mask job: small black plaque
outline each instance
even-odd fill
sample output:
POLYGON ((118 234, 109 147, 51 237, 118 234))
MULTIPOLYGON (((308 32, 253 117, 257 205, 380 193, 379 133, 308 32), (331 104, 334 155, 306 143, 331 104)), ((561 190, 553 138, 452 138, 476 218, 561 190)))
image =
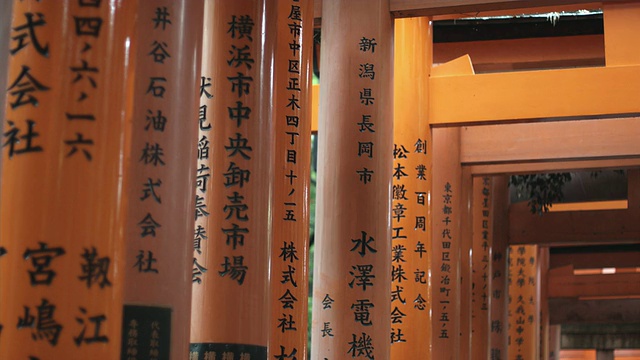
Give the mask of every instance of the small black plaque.
POLYGON ((191 343, 190 348, 189 360, 220 360, 224 359, 235 360, 267 360, 267 347, 263 346, 236 344, 210 343, 191 343))
POLYGON ((122 341, 121 360, 170 360, 171 329, 171 308, 166 308, 149 306, 125 305, 123 313, 122 341))

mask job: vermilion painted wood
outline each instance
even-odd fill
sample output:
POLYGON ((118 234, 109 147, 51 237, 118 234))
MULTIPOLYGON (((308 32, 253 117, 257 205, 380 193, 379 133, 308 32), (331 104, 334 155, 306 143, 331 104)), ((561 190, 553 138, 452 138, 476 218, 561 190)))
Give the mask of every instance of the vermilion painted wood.
MULTIPOLYGON (((138 2, 135 36, 131 38, 134 58, 130 70, 131 76, 134 80, 130 97, 132 105, 131 122, 131 143, 126 170, 129 175, 129 185, 124 192, 128 198, 126 255, 120 260, 126 265, 126 284, 123 297, 125 305, 157 307, 171 312, 171 329, 163 322, 159 327, 160 334, 170 331, 169 342, 162 337, 163 354, 170 348, 170 359, 183 359, 189 350, 193 253, 196 165, 196 151, 198 143, 198 102, 200 78, 204 0, 186 2, 170 0, 150 2, 142 0, 138 2), (142 157, 146 149, 154 149, 157 144, 162 153, 158 159, 164 164, 142 157), (163 78, 153 83, 165 89, 162 97, 154 96, 149 90, 153 78, 163 78), (149 251, 156 262, 148 265, 149 251), (165 13, 168 23, 153 21, 164 17, 165 13), (137 264, 142 253, 144 264, 137 264), (153 221, 160 226, 154 227, 153 221)), ((129 329, 136 320, 141 333, 151 326, 153 319, 146 322, 134 316, 125 320, 124 328, 129 329)), ((126 345, 132 337, 125 330, 124 339, 126 345)))
POLYGON ((288 355, 297 348, 297 359, 307 359, 308 295, 309 229, 311 121, 311 104, 313 33, 313 1, 277 0, 277 43, 275 61, 274 107, 275 141, 272 221, 273 225, 273 241, 271 249, 271 309, 269 349, 271 359, 280 354, 282 345, 288 355), (295 322, 295 329, 283 331, 281 327, 282 319, 290 319, 295 322), (292 96, 297 98, 299 107, 290 105, 292 96), (292 171, 297 177, 291 183, 287 177, 292 171), (291 43, 301 45, 300 50, 292 51, 291 43), (292 145, 292 133, 297 133, 292 145), (290 254, 287 249, 296 252, 290 254))
POLYGON ((472 338, 472 359, 484 360, 490 357, 491 318, 493 275, 492 252, 494 235, 493 231, 495 218, 493 200, 493 179, 489 177, 473 177, 472 219, 473 225, 472 270, 473 285, 472 290, 472 338))
POLYGON ((460 231, 462 191, 461 179, 462 173, 459 157, 459 149, 460 133, 458 128, 432 128, 433 154, 439 154, 433 157, 432 216, 433 231, 432 236, 431 266, 432 278, 438 290, 432 291, 432 359, 458 359, 460 348, 460 319, 457 315, 460 311, 460 231), (445 211, 445 207, 450 208, 451 214, 447 214, 449 210, 445 211))
POLYGON ((539 317, 539 355, 541 360, 550 360, 551 355, 550 354, 551 345, 550 334, 550 313, 548 291, 548 275, 550 258, 549 247, 539 247, 538 252, 538 284, 537 282, 539 297, 539 317))
POLYGON ((324 4, 323 13, 322 54, 320 62, 323 86, 320 93, 318 178, 315 244, 312 343, 312 359, 346 358, 369 352, 372 358, 389 359, 390 331, 390 298, 388 290, 391 282, 391 226, 391 200, 393 133, 392 91, 393 33, 388 0, 339 0, 324 4), (375 78, 360 77, 360 64, 374 64, 375 78), (359 152, 359 143, 373 143, 373 154, 359 152), (357 124, 363 122, 363 115, 372 115, 366 121, 374 124, 371 132, 357 124), (375 103, 367 105, 367 93, 370 88, 375 103), (368 310, 369 318, 358 318, 368 310), (331 328, 333 336, 326 335, 327 328, 331 328), (370 46, 375 41, 375 49, 370 46))
POLYGON ((459 253, 460 275, 460 359, 470 359, 472 355, 471 351, 472 341, 473 293, 472 255, 473 237, 473 179, 470 173, 466 169, 462 169, 461 183, 460 220, 460 249, 459 253))
MULTIPOLYGON (((201 148, 210 147, 208 158, 199 159, 199 166, 211 168, 206 193, 196 192, 196 208, 209 214, 196 211, 196 224, 206 229, 208 238, 202 242, 202 253, 194 255, 202 269, 193 267, 201 282, 195 281, 193 288, 191 327, 192 357, 194 344, 240 344, 257 347, 266 352, 269 330, 269 264, 271 237, 271 187, 273 180, 273 88, 271 83, 275 44, 275 7, 262 0, 241 0, 237 1, 206 1, 204 13, 204 42, 201 80, 204 87, 200 96, 201 106, 206 105, 207 121, 202 124, 204 128, 211 126, 210 130, 201 130, 196 140, 201 148), (245 62, 245 56, 254 61, 245 62)), ((230 351, 238 358, 247 350, 230 351)), ((200 352, 198 359, 212 355, 200 352)), ((203 345, 202 352, 209 348, 203 345)))
POLYGON ((537 359, 539 355, 539 330, 540 320, 538 261, 538 245, 518 245, 509 247, 509 283, 508 287, 509 303, 509 323, 508 332, 510 340, 508 347, 508 358, 514 358, 519 355, 526 359, 537 359))
POLYGON ((392 202, 392 213, 391 222, 393 227, 403 227, 407 238, 392 239, 392 249, 391 264, 396 268, 400 266, 407 272, 407 281, 396 278, 391 284, 392 297, 391 312, 398 315, 402 313, 404 317, 394 317, 391 324, 392 332, 391 359, 406 359, 423 358, 430 353, 431 333, 430 298, 434 281, 428 277, 430 262, 428 251, 431 246, 431 215, 430 200, 432 171, 431 162, 431 138, 427 115, 428 104, 419 100, 428 94, 428 78, 431 60, 431 26, 429 17, 395 20, 394 73, 394 141, 395 145, 394 168, 399 164, 405 167, 408 176, 393 177, 392 202), (424 177, 418 177, 419 166, 424 166, 424 177), (402 288, 401 298, 397 297, 398 287, 402 288))
POLYGON ((135 3, 111 0, 96 6, 83 7, 76 1, 43 2, 37 1, 14 1, 10 46, 15 50, 9 61, 5 133, 15 126, 19 142, 14 144, 14 150, 32 150, 10 155, 10 147, 3 147, 2 189, 0 215, 0 245, 8 251, 0 260, 0 321, 4 326, 0 341, 0 358, 5 359, 64 359, 71 358, 114 359, 120 356, 123 291, 126 282, 124 257, 126 205, 121 193, 128 185, 127 175, 123 172, 128 149, 128 103, 131 55, 127 39, 133 36, 133 23, 136 12, 135 3), (93 119, 78 120, 74 115, 92 115, 93 119))
POLYGON ((506 356, 507 352, 508 330, 508 299, 507 276, 508 272, 507 255, 509 227, 508 216, 509 203, 508 188, 508 176, 495 176, 493 179, 493 187, 491 188, 492 200, 492 206, 491 211, 493 215, 493 236, 491 248, 491 298, 489 351, 506 356))

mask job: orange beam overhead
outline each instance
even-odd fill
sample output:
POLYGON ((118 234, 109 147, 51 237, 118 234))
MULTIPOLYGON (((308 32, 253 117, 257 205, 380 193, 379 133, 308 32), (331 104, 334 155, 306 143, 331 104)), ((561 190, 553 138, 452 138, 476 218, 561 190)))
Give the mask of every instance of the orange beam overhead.
POLYGON ((640 91, 640 65, 632 66, 570 69, 452 76, 432 77, 430 81, 430 118, 432 124, 458 124, 462 123, 586 116, 633 113, 640 113, 640 103, 637 95, 640 91))
POLYGON ((574 298, 579 297, 597 297, 601 296, 612 297, 617 297, 640 296, 640 273, 629 273, 605 275, 574 275, 558 274, 553 270, 549 271, 548 288, 548 294, 550 298, 570 297, 574 298))
POLYGON ((552 12, 576 12, 583 9, 599 9, 602 7, 602 3, 598 2, 594 2, 590 3, 584 3, 563 5, 541 6, 533 8, 513 8, 500 10, 478 11, 476 10, 464 12, 458 12, 454 14, 437 15, 432 18, 436 21, 441 20, 457 19, 473 17, 486 17, 509 16, 513 16, 525 14, 542 14, 552 12))
MULTIPOLYGON (((581 9, 591 9, 598 8, 602 6, 600 2, 588 2, 577 0, 495 0, 489 1, 485 0, 390 0, 390 7, 392 15, 396 17, 412 17, 438 15, 448 15, 456 17, 483 16, 495 16, 508 14, 531 13, 541 13, 553 11, 573 11, 581 9)), ((322 4, 323 0, 316 0, 314 3, 314 18, 317 19, 321 18, 322 12, 322 4)))
POLYGON ((589 323, 630 323, 628 322, 640 323, 640 306, 638 306, 638 299, 629 298, 621 299, 611 299, 581 300, 565 298, 550 299, 550 324, 589 323))
POLYGON ((434 64, 441 64, 452 60, 464 55, 469 55, 473 62, 474 69, 478 72, 520 70, 524 69, 539 68, 589 66, 603 66, 605 61, 604 35, 585 35, 583 36, 571 36, 508 40, 496 40, 461 42, 437 43, 433 44, 434 64))
MULTIPOLYGON (((549 38, 468 42, 434 44, 434 64, 439 64, 433 68, 432 78, 437 78, 454 75, 459 76, 466 75, 470 77, 475 76, 470 72, 460 72, 459 67, 449 67, 448 64, 453 61, 459 62, 461 57, 465 57, 474 63, 470 66, 480 72, 550 66, 589 66, 604 63, 604 43, 602 34, 591 36, 580 36, 549 38), (446 69, 458 69, 452 73, 446 69)), ((319 85, 313 85, 313 113, 312 130, 317 132, 319 85)), ((432 110, 431 115, 438 115, 447 110, 448 107, 436 105, 436 110, 432 110)), ((432 79, 431 83, 441 84, 440 89, 449 86, 448 80, 438 80, 432 79)), ((440 92, 442 97, 451 98, 450 94, 440 92)), ((443 118, 444 114, 436 117, 443 118)))
POLYGON ((391 0, 390 5, 391 13, 397 17, 431 16, 436 15, 469 13, 474 14, 485 11, 507 10, 543 7, 550 11, 548 7, 555 6, 561 6, 577 4, 594 4, 583 1, 577 0, 391 0))
POLYGON ((640 156, 640 143, 636 140, 640 131, 640 122, 638 117, 633 118, 597 119, 574 121, 560 121, 537 123, 527 123, 503 125, 486 125, 463 127, 461 131, 461 163, 468 164, 538 161, 546 161, 576 159, 612 158, 621 157, 640 156))
MULTIPOLYGON (((430 83, 430 118, 432 124, 446 124, 491 121, 536 119, 637 113, 640 109, 637 97, 640 86, 640 67, 638 63, 640 53, 633 45, 637 39, 637 20, 640 16, 640 5, 631 2, 624 5, 612 5, 608 1, 605 5, 605 31, 607 67, 600 67, 458 76, 432 76, 430 83)), ((487 3, 468 1, 466 5, 473 5, 474 10, 481 11, 487 3)), ((416 0, 405 0, 409 7, 418 5, 416 0)), ((451 6, 463 1, 448 1, 445 6, 451 6)), ((540 1, 537 5, 550 5, 540 1)), ((526 1, 516 1, 522 6, 526 1)))
POLYGON ((473 175, 483 175, 488 174, 492 175, 501 174, 510 174, 515 173, 522 174, 553 171, 576 170, 584 171, 598 169, 618 169, 636 167, 640 167, 640 158, 633 158, 629 159, 616 159, 575 161, 543 162, 511 163, 480 165, 473 165, 469 166, 473 175))
MULTIPOLYGON (((512 243, 530 244, 543 242, 548 245, 581 244, 640 243, 640 224, 636 220, 640 214, 637 203, 640 174, 637 170, 628 170, 628 198, 625 202, 627 207, 616 206, 619 208, 606 210, 594 203, 583 203, 584 207, 578 211, 568 211, 550 212, 540 216, 531 214, 526 203, 512 204, 509 210, 510 231, 509 238, 512 243)), ((603 262, 607 257, 611 260, 611 255, 600 254, 603 262)), ((635 258, 636 263, 640 263, 640 258, 635 258)), ((598 267, 596 262, 593 267, 598 267)))
POLYGON ((552 254, 550 258, 550 267, 553 268, 571 265, 577 269, 593 269, 609 267, 627 268, 636 267, 640 267, 640 251, 621 251, 619 252, 580 253, 562 254, 552 254))
POLYGON ((541 216, 531 214, 526 203, 511 204, 509 212, 510 225, 510 244, 538 244, 556 246, 560 245, 630 243, 640 243, 640 224, 637 220, 640 215, 639 211, 621 210, 607 210, 564 212, 550 212, 541 216))
POLYGON ((628 208, 628 200, 611 200, 609 201, 599 201, 583 202, 567 203, 563 203, 553 204, 555 205, 549 210, 553 212, 564 211, 576 211, 599 210, 623 210, 628 208))

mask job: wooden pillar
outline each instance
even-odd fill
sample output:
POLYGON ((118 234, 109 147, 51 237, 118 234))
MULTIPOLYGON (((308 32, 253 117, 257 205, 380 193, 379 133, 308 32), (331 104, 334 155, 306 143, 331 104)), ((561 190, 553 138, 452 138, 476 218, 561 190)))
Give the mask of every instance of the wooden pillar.
POLYGON ((3 162, 0 219, 0 246, 6 254, 0 259, 0 321, 4 326, 0 341, 0 359, 114 359, 119 357, 125 272, 124 247, 126 204, 121 192, 128 186, 123 170, 128 129, 128 67, 131 63, 129 43, 135 16, 132 2, 110 1, 53 1, 14 1, 10 47, 6 117, 3 133, 3 162))
MULTIPOLYGON (((369 359, 388 359, 390 355, 390 299, 388 290, 391 283, 391 210, 393 132, 392 91, 393 32, 388 0, 337 0, 323 3, 323 18, 319 131, 316 243, 315 254, 312 344, 312 359, 339 359, 354 357, 369 359)), ((394 276, 409 277, 397 270, 394 276)))
POLYGON ((597 350, 596 351, 596 360, 614 360, 615 358, 615 354, 613 349, 599 349, 597 350))
POLYGON ((394 276, 391 285, 391 359, 412 359, 423 358, 429 353, 431 333, 430 322, 430 305, 431 284, 429 274, 429 258, 431 222, 429 202, 431 187, 431 138, 427 115, 428 107, 425 101, 428 93, 428 78, 431 65, 431 23, 429 18, 395 19, 394 90, 394 161, 392 221, 393 233, 391 258, 392 268, 397 275, 404 270, 406 277, 394 276))
POLYGON ((638 32, 640 32, 640 5, 636 2, 624 1, 603 4, 604 29, 605 45, 605 54, 606 64, 608 67, 617 66, 636 65, 640 64, 640 49, 631 45, 637 41, 638 32))
POLYGON ((537 275, 538 263, 538 245, 519 245, 509 247, 509 338, 508 359, 519 360, 537 359, 539 351, 538 335, 539 317, 539 307, 537 285, 538 279, 537 275))
POLYGON ((538 258, 537 281, 536 283, 538 295, 539 311, 539 337, 538 341, 540 346, 539 351, 540 360, 549 360, 549 351, 550 347, 549 338, 549 307, 547 285, 547 279, 549 268, 550 253, 548 247, 539 247, 538 252, 538 258))
POLYGON ((491 333, 491 323, 489 310, 491 306, 492 278, 491 254, 493 239, 493 192, 493 178, 486 177, 474 177, 473 182, 473 239, 472 272, 473 276, 472 297, 472 335, 471 358, 480 360, 491 359, 489 338, 491 333))
POLYGON ((271 317, 269 359, 296 352, 298 360, 307 358, 308 289, 309 208, 310 180, 311 118, 311 62, 313 47, 313 1, 279 0, 277 16, 277 42, 275 68, 275 153, 273 209, 273 242, 271 254, 271 317))
POLYGON ((640 169, 627 169, 627 193, 628 209, 637 211, 637 209, 640 209, 640 169))
MULTIPOLYGON (((268 288, 271 233, 271 186, 273 179, 272 71, 275 34, 275 6, 263 0, 240 0, 232 2, 205 1, 202 73, 200 80, 200 109, 198 143, 195 203, 195 249, 193 267, 193 288, 190 359, 233 358, 266 359, 269 328, 270 299, 268 288)), ((284 327, 296 327, 293 322, 286 321, 284 327)))
POLYGON ((459 295, 460 253, 461 180, 460 151, 460 133, 458 128, 432 128, 433 157, 432 162, 433 166, 432 209, 432 229, 431 274, 434 287, 432 294, 432 358, 446 360, 459 358, 460 340, 460 299, 459 295))
POLYGON ((469 360, 471 356, 472 316, 473 290, 472 261, 473 225, 473 213, 472 205, 474 192, 472 175, 468 169, 462 169, 460 205, 460 240, 459 259, 460 267, 459 282, 460 286, 459 295, 460 308, 459 313, 460 329, 459 334, 460 338, 459 355, 460 359, 469 360))
POLYGON ((204 0, 191 1, 163 0, 151 2, 140 1, 137 11, 136 36, 133 40, 135 80, 132 97, 133 107, 130 162, 126 172, 130 175, 129 186, 126 192, 129 202, 125 264, 127 268, 121 358, 146 358, 183 359, 188 352, 191 310, 191 266, 193 262, 192 238, 194 229, 194 187, 196 175, 196 155, 197 117, 202 38, 202 15, 204 0))
MULTIPOLYGON (((10 35, 12 23, 12 14, 13 1, 5 1, 0 4, 0 30, 0 88, 7 89, 8 62, 9 58, 10 35)), ((3 95, 0 105, 0 124, 5 124, 5 113, 6 99, 3 95)), ((2 155, 0 157, 0 187, 1 183, 2 155)), ((0 257, 2 257, 3 251, 0 246, 0 257)), ((1 334, 2 324, 0 318, 0 336, 1 334)), ((2 269, 1 264, 0 262, 0 269, 2 269)))
POLYGON ((492 179, 491 197, 491 213, 493 217, 493 239, 491 245, 491 281, 490 304, 490 336, 489 341, 490 355, 489 359, 496 360, 507 360, 508 322, 508 292, 507 281, 508 267, 507 260, 509 227, 508 218, 509 201, 508 192, 508 176, 497 176, 492 179))
POLYGON ((561 325, 549 325, 549 360, 560 360, 560 351, 561 329, 561 325))
MULTIPOLYGON (((10 40, 10 35, 12 23, 12 13, 13 1, 5 1, 0 3, 0 29, 0 88, 5 89, 7 88, 7 80, 10 40)), ((2 101, 0 115, 0 123, 4 125, 4 110, 6 97, 2 97, 2 101)), ((0 165, 2 160, 0 159, 0 165)))

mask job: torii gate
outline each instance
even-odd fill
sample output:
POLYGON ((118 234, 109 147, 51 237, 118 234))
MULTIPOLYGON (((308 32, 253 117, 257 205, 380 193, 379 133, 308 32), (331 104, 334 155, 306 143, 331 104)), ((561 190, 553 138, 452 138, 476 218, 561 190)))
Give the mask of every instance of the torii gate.
MULTIPOLYGON (((323 359, 478 359, 537 358, 538 354, 537 296, 525 311, 535 319, 522 330, 528 338, 513 349, 507 345, 507 244, 539 244, 542 227, 554 231, 567 214, 508 228, 505 174, 576 169, 631 168, 640 166, 639 124, 640 50, 635 46, 640 27, 639 2, 522 1, 348 0, 315 1, 315 13, 323 28, 322 86, 310 92, 311 0, 239 0, 232 2, 166 0, 158 4, 112 0, 79 0, 53 4, 33 0, 14 2, 11 28, 1 58, 9 58, 7 109, 4 123, 0 253, 0 357, 25 359, 84 356, 99 359, 137 357, 183 359, 191 342, 189 359, 306 359, 306 292, 307 240, 309 171, 306 161, 311 129, 320 133, 312 358, 323 359), (494 16, 516 12, 576 10, 586 6, 604 7, 606 66, 474 75, 473 57, 464 56, 435 67, 430 21, 471 12, 475 16, 494 16), (503 272, 497 281, 486 280, 484 264, 503 272), (479 289, 480 285, 502 292, 501 298, 479 289), (27 73, 35 89, 24 89, 27 73), (174 150, 163 159, 160 146, 174 150), (502 323, 503 331, 495 331, 494 320, 502 323), (46 199, 32 210, 33 199, 46 199), (195 122, 197 95, 201 108, 195 122), (188 298, 193 285, 193 311, 188 298)), ((620 241, 638 242, 637 203, 634 196, 620 219, 575 235, 584 240, 596 231, 617 234, 620 241)), ((539 287, 547 256, 531 247, 522 247, 522 272, 539 287)))
MULTIPOLYGON (((638 35, 638 3, 603 3, 605 35, 605 66, 475 75, 468 55, 433 68, 429 21, 435 17, 466 12, 478 17, 527 12, 520 10, 503 10, 534 5, 530 2, 419 2, 389 1, 389 9, 395 17, 432 16, 427 18, 396 20, 394 87, 395 110, 394 170, 413 169, 417 163, 408 166, 396 156, 424 136, 433 139, 428 149, 431 157, 430 214, 431 254, 430 262, 431 321, 416 321, 420 312, 410 313, 415 304, 396 307, 398 284, 397 269, 404 265, 409 274, 424 265, 419 259, 408 257, 409 263, 392 264, 391 358, 416 358, 430 348, 433 359, 499 358, 507 353, 505 337, 497 336, 488 341, 487 334, 493 333, 490 320, 476 325, 471 336, 471 267, 468 253, 471 246, 471 205, 478 207, 477 187, 471 190, 472 178, 502 174, 568 170, 637 167, 640 147, 635 139, 640 128, 635 117, 639 109, 637 84, 640 52, 629 46, 638 35), (455 199, 451 210, 441 210, 451 198, 455 199), (458 244, 445 241, 445 236, 459 239, 458 244), (449 277, 449 264, 455 264, 453 274, 449 277)), ((322 12, 323 55, 321 62, 322 84, 331 83, 326 93, 320 92, 320 132, 332 130, 328 146, 320 150, 339 152, 344 167, 357 129, 336 123, 321 125, 336 118, 359 119, 358 98, 349 103, 341 99, 348 95, 335 89, 339 81, 356 95, 362 87, 358 69, 346 69, 347 63, 333 56, 339 51, 350 52, 355 58, 359 49, 332 36, 331 27, 344 28, 351 16, 362 24, 362 39, 366 32, 387 31, 377 8, 370 16, 374 21, 366 22, 364 6, 352 4, 341 7, 324 2, 322 12), (352 135, 337 138, 336 131, 352 135)), ((323 306, 315 305, 313 343, 322 345, 312 351, 319 357, 340 350, 370 334, 350 327, 342 339, 323 339, 321 328, 344 316, 345 310, 325 319, 323 306)), ((340 280, 337 274, 346 272, 357 263, 357 257, 341 266, 331 263, 324 266, 317 261, 337 252, 349 251, 348 233, 339 235, 331 222, 332 236, 318 239, 320 253, 316 259, 316 277, 340 280)), ((539 243, 546 231, 555 231, 542 224, 551 224, 553 217, 547 221, 537 219, 538 224, 516 225, 506 234, 504 227, 495 229, 495 235, 514 244, 539 243)), ((411 244, 410 250, 420 241, 419 227, 407 240, 397 232, 405 216, 419 217, 412 208, 392 213, 392 245, 411 244)), ((584 229, 583 234, 595 234, 592 241, 600 241, 603 233, 616 233, 624 220, 618 219, 611 222, 579 222, 599 230, 584 229)), ((539 334, 534 330, 523 358, 537 357, 539 334)), ((594 5, 577 4, 569 6, 534 9, 528 11, 559 11, 589 7, 594 5)), ((314 295, 316 305, 327 292, 322 286, 335 287, 338 283, 315 281, 321 290, 314 295)), ((637 209, 630 203, 624 216, 626 226, 633 226, 629 216, 637 216, 637 209)), ((636 229, 630 229, 619 236, 626 241, 637 242, 636 229)), ((416 284, 404 285, 403 290, 415 297, 421 284, 416 278, 416 284)), ((413 180, 393 182, 411 189, 411 196, 420 182, 413 180)), ((394 210, 398 203, 417 203, 393 193, 394 210)), ((503 298, 494 300, 493 312, 507 308, 503 298)), ((344 175, 339 172, 326 175, 329 183, 344 175)), ((321 158, 320 171, 332 168, 330 163, 321 158)), ((504 212, 505 203, 503 199, 493 211, 504 212)), ((491 314, 492 318, 506 322, 502 314, 491 314)), ((506 255, 506 248, 495 247, 493 251, 506 255)), ((544 60, 545 49, 535 49, 544 60)), ((347 300, 347 306, 360 298, 356 297, 347 300)), ((503 179, 498 191, 506 191, 503 179)), ((540 261, 545 262, 548 255, 541 254, 540 261)), ((340 200, 348 205, 353 198, 340 200)), ((540 356, 549 356, 543 349, 540 356)), ((517 356, 509 352, 508 359, 517 356)), ((594 216, 585 211, 584 217, 594 216)))

